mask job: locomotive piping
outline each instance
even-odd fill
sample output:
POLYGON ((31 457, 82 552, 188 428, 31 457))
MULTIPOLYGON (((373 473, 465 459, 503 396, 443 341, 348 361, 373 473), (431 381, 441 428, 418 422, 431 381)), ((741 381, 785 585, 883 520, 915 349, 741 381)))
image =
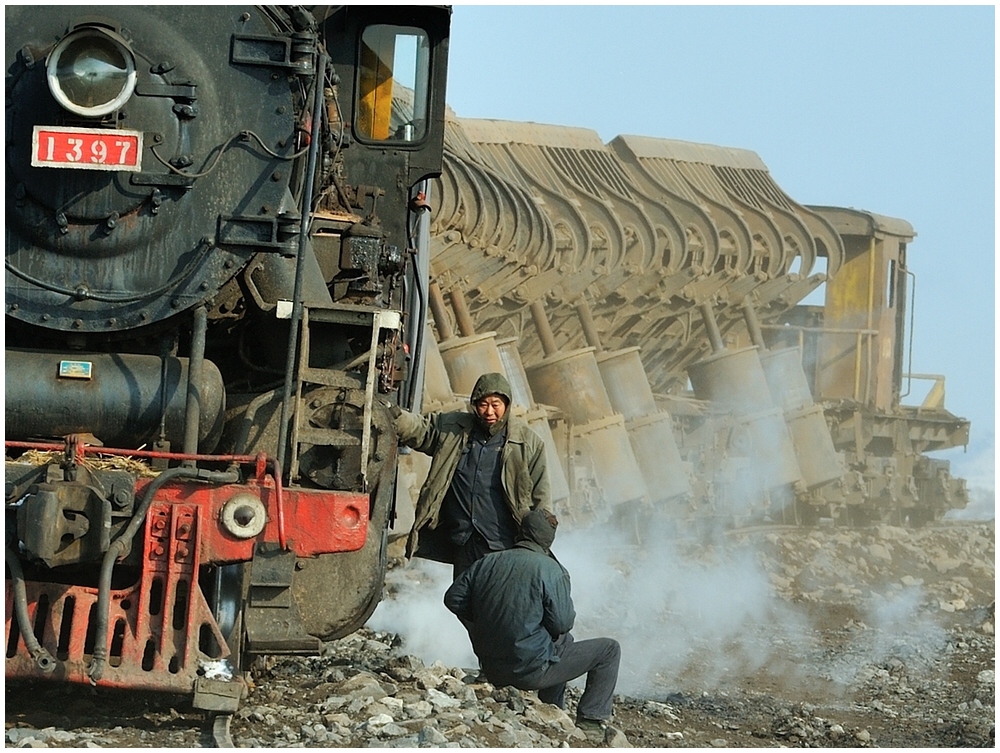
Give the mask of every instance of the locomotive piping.
POLYGON ((180 466, 164 471, 147 486, 142 500, 125 530, 111 545, 103 557, 99 578, 95 634, 96 638, 92 662, 88 673, 91 683, 95 685, 101 679, 108 652, 107 632, 110 604, 111 578, 115 561, 122 555, 144 521, 157 491, 170 480, 183 477, 192 478, 221 484, 238 482, 240 476, 238 471, 215 472, 191 467, 180 466))
MULTIPOLYGON (((202 377, 206 341, 207 321, 207 311, 205 305, 199 305, 194 311, 194 325, 189 360, 183 452, 187 454, 197 454, 200 425, 202 377)), ((192 467, 196 464, 192 461, 184 461, 185 465, 192 467)))
POLYGON ((293 306, 290 324, 282 405, 276 459, 277 474, 281 474, 284 464, 288 434, 288 425, 291 413, 291 402, 299 329, 302 313, 302 303, 301 299, 305 254, 308 247, 316 164, 321 139, 319 134, 323 104, 323 80, 328 59, 326 53, 320 49, 317 61, 313 96, 312 129, 305 180, 295 278, 293 292, 293 306))
POLYGON ((51 673, 55 668, 55 660, 47 650, 40 645, 32 629, 28 613, 25 583, 19 558, 16 552, 8 545, 5 549, 6 562, 10 572, 13 590, 13 599, 17 624, 27 649, 39 668, 44 672, 51 673))
POLYGON ((246 445, 249 439, 249 435, 254 423, 257 410, 277 394, 277 388, 264 392, 256 397, 247 405, 242 422, 239 434, 234 445, 234 452, 238 454, 244 453, 246 445))

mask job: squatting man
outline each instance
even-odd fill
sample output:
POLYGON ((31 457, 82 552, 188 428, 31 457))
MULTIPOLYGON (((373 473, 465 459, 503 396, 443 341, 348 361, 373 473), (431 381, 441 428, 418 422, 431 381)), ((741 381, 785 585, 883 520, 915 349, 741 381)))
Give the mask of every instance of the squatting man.
POLYGON ((570 632, 575 620, 569 574, 550 552, 558 522, 548 510, 533 510, 523 516, 517 541, 513 549, 489 553, 459 575, 444 595, 445 605, 465 623, 485 677, 496 686, 510 685, 523 690, 537 690, 539 700, 565 708, 565 683, 587 673, 586 686, 577 708, 576 723, 591 737, 604 736, 604 728, 612 718, 612 702, 620 664, 620 645, 612 638, 598 638, 576 642, 570 632))

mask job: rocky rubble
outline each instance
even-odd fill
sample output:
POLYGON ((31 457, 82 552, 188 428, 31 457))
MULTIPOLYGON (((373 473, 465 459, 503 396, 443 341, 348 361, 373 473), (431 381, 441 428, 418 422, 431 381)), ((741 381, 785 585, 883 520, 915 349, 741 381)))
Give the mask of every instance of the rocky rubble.
MULTIPOLYGON (((253 670, 251 693, 232 721, 232 735, 238 747, 592 747, 598 743, 611 747, 990 747, 994 746, 995 691, 993 523, 910 531, 887 527, 858 531, 828 529, 758 530, 731 534, 711 546, 691 544, 692 554, 702 564, 731 556, 752 555, 773 594, 763 597, 801 615, 793 630, 774 623, 747 623, 739 640, 753 640, 767 662, 741 664, 734 633, 725 633, 726 643, 713 642, 712 612, 698 613, 706 630, 686 637, 692 649, 679 673, 660 673, 654 682, 639 685, 623 663, 613 729, 603 742, 585 738, 572 722, 579 687, 569 687, 567 712, 539 702, 534 694, 491 686, 472 668, 417 655, 409 632, 369 627, 324 647, 320 656, 268 658, 253 670), (877 610, 884 604, 898 612, 891 620, 877 610), (727 657, 727 672, 718 671, 719 656, 727 657)), ((6 684, 6 746, 11 747, 195 747, 207 741, 186 698, 37 683, 6 684)), ((421 572, 411 564, 391 571, 389 592, 398 600, 421 572)), ((680 606, 667 600, 668 617, 679 620, 680 606)), ((583 619, 577 634, 584 638, 596 632, 583 619)), ((584 585, 574 571, 574 592, 584 585)))
POLYGON ((327 646, 322 657, 310 660, 279 660, 259 676, 257 689, 233 722, 234 738, 241 747, 271 747, 299 743, 356 747, 558 747, 588 742, 566 711, 538 701, 536 695, 511 688, 497 688, 479 677, 478 673, 436 662, 428 666, 413 656, 397 653, 398 639, 393 635, 364 630, 327 646), (292 697, 296 708, 293 719, 286 713, 292 697))

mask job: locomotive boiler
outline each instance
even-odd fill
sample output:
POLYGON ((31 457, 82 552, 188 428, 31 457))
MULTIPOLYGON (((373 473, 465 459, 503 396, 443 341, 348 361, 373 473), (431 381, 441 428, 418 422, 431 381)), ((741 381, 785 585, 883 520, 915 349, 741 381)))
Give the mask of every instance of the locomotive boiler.
POLYGON ((231 713, 245 689, 240 672, 256 654, 308 653, 363 624, 381 596, 397 460, 395 437, 379 396, 410 406, 420 391, 427 294, 426 191, 441 168, 450 10, 443 7, 154 6, 15 6, 6 12, 7 115, 5 421, 6 459, 6 676, 193 693, 195 707, 231 713))

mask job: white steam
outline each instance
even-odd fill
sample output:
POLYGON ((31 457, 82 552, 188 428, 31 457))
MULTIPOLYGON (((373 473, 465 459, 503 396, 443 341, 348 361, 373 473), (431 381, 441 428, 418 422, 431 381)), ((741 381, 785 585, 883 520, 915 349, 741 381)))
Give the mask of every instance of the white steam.
POLYGON ((478 664, 465 628, 443 604, 443 595, 452 581, 452 566, 422 559, 412 559, 404 566, 389 571, 386 580, 389 597, 381 602, 367 624, 370 628, 398 634, 402 640, 404 652, 418 657, 428 665, 440 660, 448 666, 475 668, 478 664))
POLYGON ((686 686, 710 690, 733 676, 742 677, 769 666, 782 674, 795 673, 794 664, 783 662, 779 649, 790 642, 800 647, 807 638, 806 621, 783 602, 774 598, 767 575, 749 551, 728 550, 724 541, 716 545, 698 545, 645 529, 643 547, 604 526, 586 531, 565 532, 557 542, 557 553, 573 576, 573 594, 578 616, 574 635, 579 639, 602 636, 614 637, 621 643, 623 656, 617 692, 643 697, 658 697, 686 686))
POLYGON ((964 509, 948 511, 947 520, 995 520, 995 467, 996 453, 994 440, 991 435, 985 447, 969 454, 957 449, 941 455, 951 461, 951 475, 966 479, 969 499, 968 503, 964 509))

